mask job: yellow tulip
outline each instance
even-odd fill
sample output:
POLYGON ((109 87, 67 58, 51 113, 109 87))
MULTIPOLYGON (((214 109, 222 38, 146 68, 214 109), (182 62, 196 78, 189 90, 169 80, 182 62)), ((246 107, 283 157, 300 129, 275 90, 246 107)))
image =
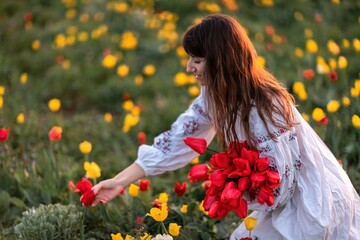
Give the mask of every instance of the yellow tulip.
POLYGON ((64 48, 66 45, 66 38, 64 34, 58 34, 55 38, 54 44, 55 48, 64 48))
POLYGON ((109 69, 109 68, 113 68, 115 65, 117 61, 117 59, 114 55, 108 54, 110 55, 106 55, 103 60, 102 62, 102 66, 109 69))
POLYGON ((340 48, 336 43, 334 40, 329 40, 327 43, 327 47, 330 52, 334 55, 338 55, 340 52, 340 48))
POLYGON ((185 214, 186 212, 187 214, 188 209, 188 205, 184 204, 183 204, 180 209, 180 212, 185 214))
POLYGON ((89 33, 88 33, 84 31, 83 31, 79 33, 78 36, 78 40, 81 42, 85 42, 87 41, 89 37, 89 33))
POLYGON ((125 239, 124 239, 120 233, 116 233, 118 234, 111 234, 112 240, 132 240, 134 239, 132 236, 128 235, 125 236, 125 239))
POLYGON ((134 104, 132 100, 128 100, 124 102, 122 106, 125 111, 131 111, 134 106, 134 104))
POLYGON ((152 239, 152 235, 150 235, 147 233, 144 234, 144 235, 140 237, 140 240, 148 240, 152 239))
POLYGON ((119 66, 118 65, 117 71, 117 75, 120 77, 124 77, 128 75, 129 73, 129 66, 125 65, 127 64, 123 64, 119 66))
POLYGON ((318 50, 318 46, 316 42, 314 40, 310 39, 306 42, 306 49, 309 53, 313 54, 317 52, 318 50))
POLYGON ((41 44, 40 45, 40 40, 37 39, 33 41, 32 44, 32 49, 34 50, 38 50, 39 49, 41 44))
POLYGON ((256 63, 259 64, 257 65, 263 68, 265 67, 266 61, 264 57, 260 56, 259 55, 256 59, 256 63))
POLYGON ((154 207, 150 209, 150 213, 147 213, 146 216, 151 216, 155 221, 159 222, 163 222, 168 216, 168 207, 166 203, 164 203, 161 205, 161 209, 156 207, 154 207))
POLYGON ((181 226, 175 223, 170 223, 169 226, 169 231, 170 235, 175 236, 173 237, 179 236, 180 232, 180 230, 181 226))
POLYGON ((151 76, 155 74, 156 70, 155 66, 151 64, 147 64, 149 65, 144 66, 143 70, 143 74, 146 76, 151 76))
POLYGON ((356 38, 354 39, 353 40, 353 46, 356 52, 359 52, 360 50, 360 40, 356 38))
POLYGON ((95 179, 100 177, 101 175, 101 170, 99 166, 94 162, 89 163, 91 162, 86 161, 85 163, 84 161, 84 169, 86 172, 86 176, 89 178, 95 179))
POLYGON ((19 113, 16 119, 16 122, 19 124, 23 124, 25 120, 25 117, 23 113, 19 113))
POLYGON ((187 74, 183 73, 184 72, 180 72, 175 75, 173 80, 175 85, 178 86, 183 86, 187 84, 188 82, 188 78, 187 74))
POLYGON ((166 193, 160 193, 159 196, 160 197, 156 200, 159 201, 161 203, 167 203, 168 201, 169 195, 166 193))
POLYGON ((59 111, 59 110, 61 106, 61 101, 59 99, 55 98, 51 99, 48 103, 48 106, 50 110, 50 111, 55 112, 59 111))
POLYGON ((208 215, 208 211, 205 210, 203 206, 203 201, 202 201, 199 206, 199 210, 205 214, 206 215, 208 215))
POLYGON ((296 49, 295 47, 295 54, 298 58, 302 58, 304 55, 304 54, 303 50, 297 47, 296 49))
POLYGON ((352 117, 352 123, 354 127, 360 129, 360 117, 358 115, 354 114, 352 117))
POLYGON ((315 108, 313 111, 312 116, 314 120, 318 122, 322 120, 325 116, 325 115, 324 111, 320 108, 315 108))
POLYGON ((355 90, 356 88, 359 92, 360 90, 360 79, 356 79, 354 84, 355 90))
POLYGON ((252 217, 248 217, 244 219, 245 228, 249 231, 251 231, 255 229, 257 223, 257 219, 252 217))
POLYGON ((351 100, 347 97, 343 97, 342 99, 342 103, 344 107, 347 107, 351 104, 351 100))
POLYGON ((176 48, 176 52, 177 56, 181 57, 179 58, 183 58, 187 57, 187 54, 185 50, 182 46, 180 46, 176 48))
POLYGON ((337 112, 340 106, 340 103, 336 100, 331 100, 327 105, 327 111, 331 113, 337 112))
POLYGON ((112 240, 124 240, 124 238, 120 235, 122 234, 118 233, 116 234, 111 234, 112 240))
POLYGON ((350 41, 347 39, 343 39, 342 42, 342 46, 345 48, 349 48, 350 46, 350 41))
POLYGON ((0 85, 0 96, 3 96, 5 93, 5 87, 0 85))
POLYGON ((129 189, 128 190, 129 195, 133 197, 137 197, 139 195, 140 187, 137 185, 132 183, 132 184, 129 185, 129 189))
POLYGON ((20 80, 21 84, 25 85, 26 84, 28 80, 28 76, 27 73, 22 73, 20 77, 20 80))
POLYGON ((143 76, 142 75, 138 75, 134 78, 136 79, 134 80, 136 85, 138 85, 138 86, 143 84, 144 80, 143 76))
POLYGON ((135 33, 128 31, 127 31, 122 34, 122 38, 120 43, 120 47, 123 49, 133 49, 137 47, 138 41, 136 36, 135 33))
POLYGON ((309 116, 308 114, 304 113, 301 114, 304 120, 308 122, 309 122, 310 117, 309 116))
POLYGON ((347 64, 347 60, 344 56, 340 56, 338 60, 338 64, 340 69, 344 69, 347 68, 348 62, 347 64))
POLYGON ((199 87, 195 86, 191 86, 190 88, 189 86, 188 92, 191 97, 196 97, 200 94, 200 90, 199 87))
POLYGON ((92 145, 91 143, 87 141, 84 141, 80 143, 79 146, 79 150, 80 148, 81 153, 86 154, 90 153, 92 150, 92 145))
POLYGON ((111 113, 108 112, 104 114, 104 121, 108 123, 112 122, 113 118, 111 113))
POLYGON ((3 107, 3 102, 4 104, 3 97, 4 96, 0 96, 0 109, 4 108, 3 107))
POLYGON ((199 158, 197 157, 193 159, 190 163, 190 164, 194 165, 199 163, 199 158))
POLYGON ((351 96, 354 97, 354 98, 359 96, 360 92, 360 90, 358 90, 358 89, 354 87, 350 89, 351 96))

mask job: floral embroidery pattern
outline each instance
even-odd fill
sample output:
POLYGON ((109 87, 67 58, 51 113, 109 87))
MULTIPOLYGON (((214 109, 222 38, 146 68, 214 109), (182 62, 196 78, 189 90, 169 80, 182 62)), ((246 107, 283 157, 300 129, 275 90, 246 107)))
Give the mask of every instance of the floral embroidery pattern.
POLYGON ((198 121, 199 120, 192 119, 188 121, 184 123, 183 122, 184 136, 188 136, 194 134, 198 129, 199 131, 199 125, 200 125, 198 121))
POLYGON ((273 139, 280 136, 281 135, 287 131, 286 129, 282 129, 282 128, 275 131, 270 135, 270 134, 263 136, 258 137, 257 140, 258 143, 262 143, 273 139))
POLYGON ((208 114, 206 112, 202 107, 201 105, 200 107, 200 104, 194 103, 193 106, 194 113, 195 112, 201 116, 208 121, 210 120, 210 118, 208 114))
POLYGON ((287 164, 285 167, 285 169, 284 178, 286 179, 290 176, 291 172, 290 174, 291 170, 290 168, 287 164))
MULTIPOLYGON (((297 159, 295 160, 295 164, 293 165, 295 169, 295 170, 300 171, 302 167, 302 163, 300 159, 297 159)), ((300 158, 300 156, 298 157, 300 158)))
POLYGON ((171 140, 172 134, 172 130, 168 130, 157 137, 154 142, 153 146, 161 151, 165 154, 166 154, 171 151, 171 146, 172 138, 171 140))

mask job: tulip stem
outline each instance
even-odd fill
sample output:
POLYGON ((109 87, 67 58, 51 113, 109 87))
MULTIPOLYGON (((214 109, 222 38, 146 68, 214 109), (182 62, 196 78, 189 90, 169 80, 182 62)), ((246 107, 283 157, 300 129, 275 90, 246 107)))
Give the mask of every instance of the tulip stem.
POLYGON ((216 153, 219 152, 210 148, 206 148, 207 150, 212 152, 216 153))
POLYGON ((164 230, 165 234, 169 235, 169 233, 168 233, 164 224, 164 222, 161 222, 161 224, 164 230))

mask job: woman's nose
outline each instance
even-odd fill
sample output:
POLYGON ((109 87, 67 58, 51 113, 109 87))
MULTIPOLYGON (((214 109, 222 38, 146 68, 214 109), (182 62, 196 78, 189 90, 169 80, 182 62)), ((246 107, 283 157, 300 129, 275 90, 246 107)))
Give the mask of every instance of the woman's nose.
POLYGON ((194 68, 190 63, 188 63, 186 68, 186 72, 196 72, 195 66, 194 68))

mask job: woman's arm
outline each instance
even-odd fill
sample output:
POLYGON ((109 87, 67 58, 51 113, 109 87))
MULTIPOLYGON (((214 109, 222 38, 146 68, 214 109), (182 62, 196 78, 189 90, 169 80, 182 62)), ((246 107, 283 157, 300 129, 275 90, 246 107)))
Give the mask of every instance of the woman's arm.
POLYGON ((105 204, 113 199, 120 194, 121 190, 128 186, 130 184, 144 177, 145 177, 145 172, 138 164, 134 163, 119 173, 114 177, 100 182, 92 188, 93 191, 96 196, 92 206, 96 206, 99 203, 105 204))

